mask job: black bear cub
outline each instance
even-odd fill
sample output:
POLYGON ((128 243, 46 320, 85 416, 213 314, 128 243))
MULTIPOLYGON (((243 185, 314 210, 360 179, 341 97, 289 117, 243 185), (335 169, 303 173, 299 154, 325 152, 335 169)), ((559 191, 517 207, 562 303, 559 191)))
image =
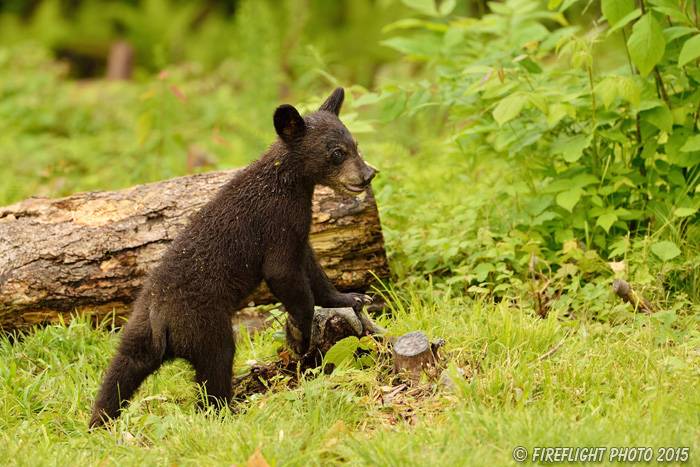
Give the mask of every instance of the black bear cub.
POLYGON ((227 404, 232 394, 232 367, 235 350, 231 321, 232 307, 250 295, 263 279, 297 324, 302 334, 302 350, 308 350, 315 304, 324 307, 353 307, 358 310, 371 300, 367 295, 352 293, 339 293, 333 286, 319 264, 309 243, 312 195, 315 185, 326 185, 339 192, 356 195, 362 193, 376 174, 363 159, 356 142, 338 117, 344 98, 344 90, 338 87, 316 112, 302 117, 292 105, 282 105, 274 112, 274 126, 279 137, 260 158, 243 169, 196 215, 167 251, 158 266, 149 274, 133 308, 131 318, 122 331, 119 348, 108 369, 90 420, 90 427, 97 427, 116 417, 141 383, 165 361, 181 357, 190 362, 196 373, 196 383, 201 384, 209 401, 217 407, 227 404))

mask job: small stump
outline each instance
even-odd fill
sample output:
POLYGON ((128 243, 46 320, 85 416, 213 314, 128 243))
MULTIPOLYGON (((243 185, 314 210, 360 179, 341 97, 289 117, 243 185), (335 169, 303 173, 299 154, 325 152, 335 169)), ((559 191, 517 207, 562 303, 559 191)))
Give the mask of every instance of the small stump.
POLYGON ((403 335, 396 341, 393 347, 393 371, 397 374, 404 373, 411 382, 417 382, 420 378, 420 373, 424 370, 430 368, 435 368, 437 362, 433 349, 426 335, 420 331, 414 331, 403 335))

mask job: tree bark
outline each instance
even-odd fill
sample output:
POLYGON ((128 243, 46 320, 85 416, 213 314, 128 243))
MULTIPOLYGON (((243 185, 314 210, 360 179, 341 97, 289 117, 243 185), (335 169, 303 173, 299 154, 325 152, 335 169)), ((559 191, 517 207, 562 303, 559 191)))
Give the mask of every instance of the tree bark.
MULTIPOLYGON (((62 314, 66 319, 74 311, 102 319, 113 311, 119 317, 127 315, 146 274, 158 261, 170 243, 187 223, 189 217, 203 206, 239 169, 191 175, 112 192, 103 191, 78 193, 62 199, 30 198, 10 206, 0 207, 0 327, 6 331, 28 328, 36 324, 57 321, 62 314)), ((325 271, 339 290, 365 291, 376 278, 386 278, 390 275, 377 208, 371 188, 357 198, 339 194, 320 186, 314 194, 311 242, 325 271)), ((264 283, 247 301, 233 306, 240 308, 250 302, 257 304, 275 302, 264 283)))

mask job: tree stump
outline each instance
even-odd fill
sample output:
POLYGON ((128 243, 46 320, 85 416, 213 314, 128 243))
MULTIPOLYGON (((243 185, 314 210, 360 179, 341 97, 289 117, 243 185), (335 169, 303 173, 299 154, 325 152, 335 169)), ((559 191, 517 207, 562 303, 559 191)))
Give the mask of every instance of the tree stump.
POLYGON ((403 374, 412 382, 417 382, 420 378, 421 372, 429 368, 435 368, 437 362, 433 347, 424 333, 420 331, 414 331, 403 335, 397 339, 393 347, 393 370, 395 374, 403 374))
MULTIPOLYGON (((127 315, 146 274, 158 261, 170 243, 188 222, 189 217, 213 197, 240 169, 190 175, 112 192, 104 191, 78 193, 62 199, 30 198, 10 206, 0 207, 0 328, 5 331, 30 328, 37 323, 56 322, 62 314, 66 320, 76 311, 100 319, 114 312, 118 318, 127 315)), ((364 291, 377 278, 390 277, 378 213, 371 188, 358 197, 338 194, 321 186, 315 192, 312 209, 311 243, 324 269, 336 288, 342 291, 364 291)), ((264 284, 251 297, 239 304, 231 304, 232 309, 239 309, 251 302, 258 304, 276 302, 264 284)))
POLYGON ((106 79, 111 80, 127 80, 131 78, 134 62, 134 51, 130 43, 124 40, 117 40, 111 44, 107 61, 106 79))
MULTIPOLYGON (((372 322, 364 312, 355 312, 353 308, 320 308, 315 310, 310 341, 310 350, 318 350, 322 356, 338 341, 351 336, 360 337, 370 335, 385 334, 386 330, 372 322)), ((289 347, 297 354, 301 354, 301 333, 293 318, 289 316, 285 324, 286 341, 289 347)))

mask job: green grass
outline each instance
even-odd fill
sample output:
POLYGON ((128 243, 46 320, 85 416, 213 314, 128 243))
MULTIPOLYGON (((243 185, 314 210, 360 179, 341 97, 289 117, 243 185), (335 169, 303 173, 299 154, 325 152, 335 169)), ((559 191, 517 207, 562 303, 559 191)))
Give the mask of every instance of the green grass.
MULTIPOLYGON (((410 290, 412 297, 392 309, 393 319, 383 322, 395 334, 421 328, 432 338, 445 337, 447 363, 465 370, 469 378, 457 380, 455 391, 432 390, 428 380, 414 396, 401 394, 388 404, 381 404, 382 387, 389 383, 380 364, 359 370, 344 368, 326 376, 306 375, 296 388, 287 388, 282 380, 268 393, 254 396, 217 416, 195 410, 196 390, 191 382, 192 372, 182 361, 169 364, 147 380, 127 411, 107 430, 88 433, 87 424, 102 373, 115 349, 116 337, 78 317, 68 325, 51 326, 37 330, 12 345, 6 337, 0 344, 0 439, 7 465, 242 465, 258 449, 271 465, 321 465, 341 461, 354 465, 513 465, 511 454, 515 446, 675 446, 690 446, 693 465, 698 446, 700 395, 698 388, 698 353, 694 345, 658 345, 653 324, 643 321, 625 331, 605 323, 562 321, 554 318, 542 320, 516 307, 465 301, 462 297, 425 290, 410 290), (546 360, 537 359, 551 349, 564 337, 566 342, 546 360)), ((234 371, 245 371, 247 360, 269 361, 275 358, 274 328, 241 341, 234 371)))

